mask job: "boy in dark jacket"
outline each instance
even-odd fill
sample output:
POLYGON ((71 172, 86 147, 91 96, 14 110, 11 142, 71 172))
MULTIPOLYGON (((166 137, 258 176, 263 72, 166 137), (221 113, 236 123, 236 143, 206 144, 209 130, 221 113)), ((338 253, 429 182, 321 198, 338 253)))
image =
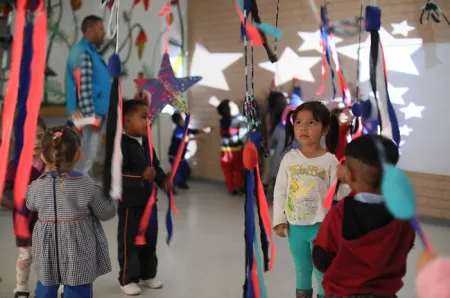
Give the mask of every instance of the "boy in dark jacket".
POLYGON ((142 246, 135 245, 135 240, 138 233, 140 222, 151 193, 151 183, 155 183, 166 190, 169 184, 167 178, 153 149, 152 165, 150 167, 150 158, 147 134, 148 106, 143 100, 128 100, 123 102, 123 119, 124 133, 122 137, 121 147, 123 156, 122 170, 123 182, 123 190, 122 199, 119 204, 118 215, 119 219, 118 228, 118 256, 120 268, 119 279, 122 291, 127 295, 138 295, 142 291, 137 283, 142 282, 143 286, 154 289, 162 287, 162 282, 154 280, 157 272, 157 264, 156 249, 158 229, 157 210, 156 204, 154 205, 149 225, 145 236, 147 244, 142 246))
POLYGON ((339 179, 350 186, 355 196, 342 200, 330 210, 320 228, 313 249, 313 260, 316 267, 319 271, 324 272, 323 287, 327 297, 370 298, 394 298, 403 285, 402 279, 406 272, 407 257, 415 239, 415 234, 408 221, 403 221, 395 219, 386 208, 381 190, 382 167, 374 140, 376 137, 383 146, 387 161, 394 165, 398 162, 399 156, 398 148, 392 141, 381 136, 365 135, 354 140, 348 144, 345 151, 346 157, 346 163, 345 168, 338 168, 339 179))

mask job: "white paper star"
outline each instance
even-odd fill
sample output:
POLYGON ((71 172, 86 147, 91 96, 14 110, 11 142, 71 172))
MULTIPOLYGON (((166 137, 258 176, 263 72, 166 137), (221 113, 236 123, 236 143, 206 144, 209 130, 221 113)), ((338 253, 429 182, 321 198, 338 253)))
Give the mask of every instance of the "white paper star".
MULTIPOLYGON (((394 87, 392 84, 388 83, 389 98, 390 98, 392 104, 404 105, 405 103, 405 101, 403 99, 403 95, 410 89, 407 87, 394 87)), ((371 90, 370 94, 373 98, 373 93, 371 90)))
POLYGON ((399 147, 403 147, 406 142, 407 141, 401 140, 399 146, 399 147))
POLYGON ((400 132, 400 135, 409 136, 410 134, 413 130, 414 129, 412 129, 405 124, 404 126, 403 124, 403 126, 399 128, 400 132))
MULTIPOLYGON (((396 39, 383 28, 379 30, 381 42, 382 42, 386 61, 386 67, 388 71, 393 71, 413 75, 419 75, 419 72, 411 56, 422 46, 423 41, 419 38, 404 38, 396 39)), ((366 41, 361 44, 360 61, 360 81, 363 82, 369 80, 370 76, 369 53, 370 53, 370 35, 366 41)), ((357 61, 358 57, 358 43, 345 46, 339 47, 338 52, 357 61)))
POLYGON ((200 44, 197 44, 193 55, 191 66, 190 76, 201 76, 204 78, 196 84, 227 91, 231 90, 223 73, 225 69, 238 60, 243 57, 243 53, 211 53, 200 44))
MULTIPOLYGON (((318 30, 314 32, 298 32, 298 34, 301 38, 304 41, 298 49, 299 52, 314 50, 319 52, 322 53, 322 49, 320 44, 321 36, 320 30, 318 30)), ((336 44, 342 42, 342 39, 334 36, 334 41, 336 44)))
POLYGON ((422 111, 426 108, 422 106, 418 106, 411 102, 412 103, 409 103, 408 107, 406 107, 402 108, 399 110, 405 114, 405 120, 415 117, 418 118, 422 118, 422 111))
POLYGON ((392 23, 391 26, 393 27, 392 34, 395 35, 401 34, 402 35, 405 37, 407 37, 409 32, 415 29, 415 27, 409 26, 406 20, 402 21, 404 22, 398 23, 392 23))
POLYGON ((215 96, 211 96, 208 102, 211 105, 215 107, 218 107, 220 103, 220 100, 215 96))
POLYGON ((259 64, 260 67, 275 73, 275 81, 276 85, 280 86, 294 78, 305 81, 310 82, 314 82, 315 80, 311 72, 311 68, 318 63, 321 59, 321 57, 301 57, 296 54, 291 48, 287 47, 279 59, 277 63, 271 63, 270 61, 264 62, 259 64))

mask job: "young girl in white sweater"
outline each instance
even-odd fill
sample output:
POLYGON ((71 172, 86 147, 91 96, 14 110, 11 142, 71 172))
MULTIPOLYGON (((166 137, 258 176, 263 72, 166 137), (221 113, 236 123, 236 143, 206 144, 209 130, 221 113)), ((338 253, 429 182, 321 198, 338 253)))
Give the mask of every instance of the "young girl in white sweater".
MULTIPOLYGON (((336 116, 331 114, 323 103, 314 101, 302 104, 296 110, 289 113, 286 122, 286 136, 285 147, 289 147, 295 138, 301 145, 301 149, 293 149, 284 156, 277 176, 274 193, 273 222, 275 232, 281 237, 286 237, 286 231, 296 270, 296 298, 312 298, 312 276, 313 266, 311 254, 311 247, 321 223, 325 217, 326 211, 323 207, 323 202, 328 190, 335 179, 338 161, 334 154, 338 142, 339 126, 336 116), (321 138, 325 138, 326 149, 321 147, 321 138)), ((314 270, 318 286, 318 297, 324 297, 324 291, 322 287, 322 274, 316 270, 314 270)), ((341 187, 337 197, 342 198, 350 192, 348 188, 341 187)))

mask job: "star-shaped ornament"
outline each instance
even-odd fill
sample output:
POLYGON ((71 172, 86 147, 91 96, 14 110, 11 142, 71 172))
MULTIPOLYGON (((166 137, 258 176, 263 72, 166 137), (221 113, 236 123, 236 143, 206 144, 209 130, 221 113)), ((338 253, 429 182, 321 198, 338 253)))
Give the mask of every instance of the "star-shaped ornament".
POLYGON ((393 28, 392 35, 397 35, 399 34, 405 36, 403 37, 407 37, 409 32, 415 29, 415 27, 409 26, 406 20, 400 23, 392 23, 391 25, 393 28))
MULTIPOLYGON (((314 32, 298 32, 298 34, 304 42, 301 45, 298 49, 299 52, 314 50, 320 53, 322 53, 321 39, 321 32, 322 31, 318 30, 314 32)), ((333 37, 335 44, 342 42, 342 38, 340 38, 335 36, 333 37)))
POLYGON ((409 136, 410 134, 413 130, 414 129, 412 129, 405 124, 404 126, 403 124, 403 126, 399 128, 400 132, 401 135, 405 136, 409 136))
POLYGON ((176 78, 171 64, 169 55, 167 53, 163 55, 160 71, 157 78, 151 79, 135 79, 134 81, 140 88, 144 88, 146 90, 152 95, 149 111, 149 118, 151 122, 164 108, 168 104, 185 113, 189 114, 189 108, 183 98, 183 93, 203 78, 201 77, 196 77, 176 78))
POLYGON ((411 102, 408 106, 400 109, 400 111, 404 113, 405 115, 405 120, 415 117, 418 118, 422 118, 422 111, 426 108, 422 106, 418 106, 411 102))
POLYGON ((199 84, 200 85, 221 90, 228 91, 230 90, 229 86, 223 71, 238 60, 243 57, 243 53, 210 53, 206 48, 199 44, 196 44, 192 60, 190 72, 191 75, 198 75, 204 78, 199 84))
POLYGON ((288 46, 284 51, 280 58, 277 62, 272 64, 270 61, 264 62, 259 64, 259 66, 274 73, 275 73, 275 82, 277 86, 282 85, 290 81, 294 78, 304 81, 311 82, 315 81, 314 77, 311 71, 311 68, 321 61, 321 57, 301 57, 290 48, 288 46))

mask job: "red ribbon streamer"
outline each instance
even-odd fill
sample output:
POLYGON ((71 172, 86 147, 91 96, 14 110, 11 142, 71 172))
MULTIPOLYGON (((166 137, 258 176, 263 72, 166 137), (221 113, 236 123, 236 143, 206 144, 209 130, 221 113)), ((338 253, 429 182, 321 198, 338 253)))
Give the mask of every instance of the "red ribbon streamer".
MULTIPOLYGON (((8 163, 9 151, 14 120, 18 94, 21 61, 23 49, 24 32, 26 17, 26 10, 27 0, 17 0, 15 27, 16 28, 12 48, 12 52, 10 68, 10 75, 3 106, 2 119, 2 143, 0 149, 0 193, 3 193, 5 183, 6 173, 8 163)), ((29 182, 29 176, 25 181, 29 182)))
MULTIPOLYGON (((168 18, 166 18, 166 37, 164 53, 168 53, 169 42, 170 38, 170 19, 168 18)), ((170 15, 171 11, 171 0, 168 0, 168 4, 162 8, 162 9, 158 14, 158 16, 165 16, 166 14, 170 15)))
MULTIPOLYGON (((152 189, 151 194, 149 200, 146 205, 143 215, 140 222, 139 227, 138 234, 135 240, 136 245, 145 245, 146 243, 145 234, 149 224, 153 207, 156 202, 156 185, 154 181, 152 184, 152 189)), ((153 156, 152 134, 151 127, 149 122, 147 122, 147 130, 148 142, 150 153, 150 164, 152 164, 153 156)))
MULTIPOLYGON (((325 199, 323 203, 323 207, 327 209, 331 208, 335 194, 337 190, 337 184, 338 180, 336 179, 331 186, 328 191, 326 195, 325 199)), ((340 162, 341 165, 345 163, 345 156, 340 162)))
MULTIPOLYGON (((26 103, 27 111, 27 115, 24 126, 25 135, 24 136, 24 142, 18 165, 19 170, 16 174, 14 193, 15 208, 21 210, 25 204, 25 199, 30 177, 36 132, 40 106, 42 101, 44 80, 45 67, 47 27, 47 18, 43 1, 40 2, 35 12, 36 18, 34 28, 33 49, 33 57, 31 65, 31 77, 29 95, 26 103)), ((30 237, 30 232, 27 223, 27 219, 21 215, 16 217, 16 236, 26 238, 30 237)), ((22 27, 18 27, 20 31, 22 27)))
POLYGON ((245 26, 246 33, 247 37, 247 40, 250 40, 255 47, 262 46, 263 44, 263 39, 259 31, 254 25, 249 22, 246 21, 244 16, 242 13, 237 1, 235 1, 235 5, 236 11, 243 26, 244 24, 245 26))
POLYGON ((319 96, 323 94, 325 87, 326 78, 327 72, 327 66, 326 55, 325 42, 321 39, 320 43, 322 50, 322 65, 321 69, 322 77, 322 83, 319 89, 316 93, 319 96))

